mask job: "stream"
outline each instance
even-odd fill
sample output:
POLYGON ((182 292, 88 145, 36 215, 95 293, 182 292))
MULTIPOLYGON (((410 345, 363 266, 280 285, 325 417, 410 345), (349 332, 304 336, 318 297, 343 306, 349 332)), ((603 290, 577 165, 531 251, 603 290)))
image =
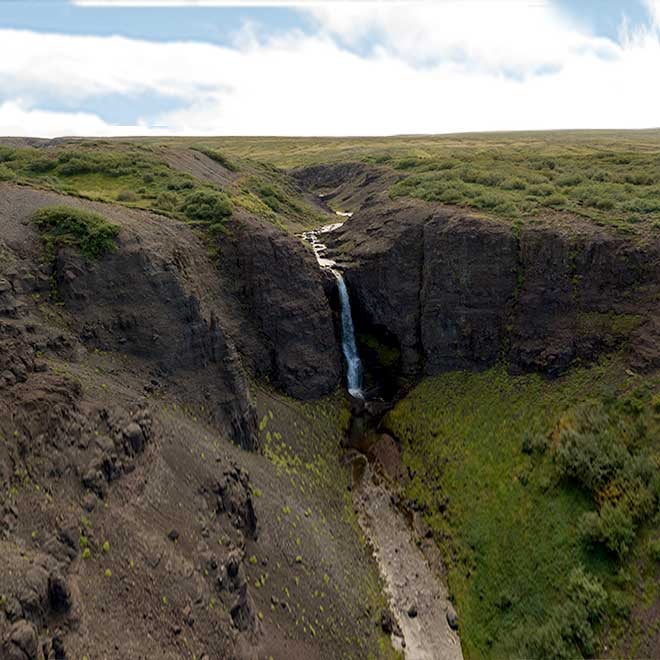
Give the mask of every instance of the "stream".
MULTIPOLYGON (((357 437, 353 436, 347 456, 353 463, 353 483, 352 494, 360 525, 371 547, 385 585, 394 624, 389 626, 393 646, 404 653, 406 660, 462 660, 461 644, 457 633, 448 623, 453 613, 446 586, 436 570, 432 569, 405 514, 398 506, 388 478, 376 463, 370 462, 365 453, 378 435, 375 431, 380 417, 376 414, 370 422, 359 421, 352 426, 362 429, 357 437)), ((342 350, 346 364, 346 388, 360 409, 367 412, 370 404, 362 388, 363 369, 356 341, 349 293, 338 263, 326 256, 327 247, 323 242, 323 236, 341 226, 340 221, 302 234, 302 238, 311 245, 321 268, 331 271, 337 281, 340 306, 342 350)), ((349 218, 353 214, 337 212, 343 218, 349 218)))

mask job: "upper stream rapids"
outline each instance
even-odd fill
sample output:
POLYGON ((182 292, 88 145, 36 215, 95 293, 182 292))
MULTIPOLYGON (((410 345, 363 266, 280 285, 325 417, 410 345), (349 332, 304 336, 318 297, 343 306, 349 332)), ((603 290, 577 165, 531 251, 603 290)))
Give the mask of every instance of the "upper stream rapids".
MULTIPOLYGON (((323 235, 338 229, 344 223, 334 223, 302 234, 302 238, 311 245, 321 268, 331 271, 336 279, 340 304, 342 350, 346 364, 346 388, 359 406, 353 406, 353 429, 359 429, 358 436, 350 439, 347 457, 353 464, 353 481, 352 494, 360 525, 371 547, 384 583, 394 624, 382 626, 389 629, 394 647, 402 651, 408 660, 463 660, 458 633, 448 624, 455 616, 444 581, 439 576, 440 561, 436 547, 432 563, 428 559, 431 543, 422 549, 415 531, 403 509, 398 506, 397 483, 379 463, 368 449, 378 435, 377 430, 381 415, 369 412, 370 404, 362 385, 363 369, 356 340, 349 292, 337 262, 325 256, 327 248, 322 239, 323 235), (362 411, 363 420, 356 420, 356 408, 362 411)), ((385 410, 388 406, 381 401, 374 410, 385 410)), ((340 216, 348 218, 353 214, 337 212, 340 216)))
MULTIPOLYGON (((349 294, 343 277, 337 266, 336 262, 323 256, 326 247, 320 240, 321 235, 337 229, 343 223, 334 223, 323 227, 318 230, 310 231, 303 234, 303 239, 310 243, 315 253, 318 262, 321 267, 331 271, 336 278, 341 308, 341 329, 342 349, 346 364, 346 383, 349 394, 354 397, 360 399, 364 398, 362 387, 362 365, 357 347, 349 294)), ((349 218, 351 214, 339 213, 338 214, 349 218)))

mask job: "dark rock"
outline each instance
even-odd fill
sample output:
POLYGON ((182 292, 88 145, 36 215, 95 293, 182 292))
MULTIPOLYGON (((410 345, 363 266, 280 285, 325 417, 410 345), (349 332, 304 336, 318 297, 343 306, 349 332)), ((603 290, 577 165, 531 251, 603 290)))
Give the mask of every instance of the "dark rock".
POLYGON ((396 620, 388 609, 382 612, 380 620, 380 625, 383 632, 389 635, 393 634, 397 636, 401 636, 401 631, 399 626, 396 620))
POLYGON ((249 482, 249 476, 246 471, 235 465, 224 472, 222 480, 215 486, 214 491, 217 495, 218 505, 218 511, 227 513, 234 527, 240 530, 251 539, 257 539, 257 519, 252 500, 249 482))
POLYGON ((194 618, 192 613, 192 609, 190 605, 186 605, 183 610, 183 617, 184 621, 187 625, 191 627, 194 623, 194 618))
POLYGON ((415 605, 412 605, 408 608, 407 613, 408 617, 413 618, 417 617, 418 613, 417 609, 415 605))
POLYGON ((177 541, 179 537, 179 533, 177 530, 173 529, 168 533, 167 537, 170 541, 175 542, 177 541))
POLYGON ((49 597, 49 574, 46 568, 40 564, 33 564, 28 568, 23 577, 23 583, 16 594, 26 618, 36 621, 41 620, 44 616, 48 609, 49 597))
POLYGON ((51 653, 48 659, 52 658, 52 660, 67 660, 67 656, 62 638, 59 634, 55 634, 51 641, 51 653))
POLYGON ((227 565, 227 573, 230 578, 235 578, 238 574, 240 563, 240 559, 234 555, 229 558, 227 565))
POLYGON ((84 473, 82 477, 82 485, 94 492, 98 497, 102 499, 105 497, 106 489, 106 481, 103 472, 95 467, 89 467, 84 473))
POLYGON ((8 596, 4 608, 5 614, 8 620, 13 623, 24 617, 24 613, 21 604, 18 599, 14 596, 8 596))
MULTIPOLYGON (((256 417, 236 351, 209 297, 201 296, 198 291, 208 291, 209 281, 197 281, 192 273, 182 274, 166 256, 172 249, 171 240, 147 244, 127 235, 120 243, 117 251, 107 255, 92 266, 72 249, 61 249, 56 256, 55 277, 60 295, 66 308, 78 322, 80 337, 86 342, 105 350, 128 353, 154 361, 163 373, 188 372, 194 368, 198 382, 208 382, 211 393, 210 410, 220 424, 226 426, 231 438, 247 450, 257 447, 256 417), (75 270, 77 277, 71 281, 64 275, 69 270, 75 270)), ((180 227, 181 237, 176 249, 183 252, 185 247, 192 251, 200 247, 186 229, 180 227)), ((144 441, 132 426, 130 443, 135 453, 140 452, 144 441)))
POLYGON ((35 626, 27 620, 20 620, 13 624, 12 628, 10 629, 8 638, 3 645, 3 653, 2 657, 8 660, 37 660, 38 644, 37 632, 35 626))
POLYGON ((97 502, 97 497, 92 493, 86 493, 83 498, 82 505, 83 509, 89 513, 93 512, 96 506, 97 502))
POLYGON ((446 618, 447 622, 451 629, 456 630, 458 629, 458 616, 451 602, 447 607, 446 618))
POLYGON ((123 433, 129 442, 132 450, 135 453, 140 453, 144 450, 145 440, 144 435, 141 427, 137 423, 133 422, 124 428, 123 433))
POLYGON ((660 246, 654 241, 645 242, 576 220, 570 227, 541 222, 524 226, 519 232, 507 223, 415 201, 398 200, 379 203, 361 211, 332 235, 339 261, 346 262, 345 278, 351 294, 357 328, 378 337, 394 338, 400 349, 400 369, 405 375, 434 374, 455 368, 486 368, 506 354, 513 368, 520 371, 537 370, 552 376, 562 373, 576 361, 587 362, 628 342, 643 371, 660 362, 660 351, 653 349, 660 330, 649 332, 660 313, 654 294, 660 284, 660 246), (626 330, 626 323, 615 323, 639 317, 640 331, 626 330))
POLYGON ((54 572, 49 576, 48 589, 48 596, 51 609, 57 613, 61 613, 69 611, 71 607, 71 594, 65 579, 59 572, 54 572))
POLYGON ((242 312, 235 338, 241 352, 257 375, 265 377, 287 394, 304 399, 316 398, 334 390, 340 382, 341 374, 340 350, 335 334, 331 311, 323 289, 323 277, 312 251, 299 239, 265 221, 235 216, 233 220, 231 236, 223 236, 220 247, 226 280, 238 302, 233 308, 242 312))
POLYGON ((258 621, 254 604, 247 588, 247 584, 243 584, 237 593, 236 599, 230 610, 230 614, 232 619, 233 624, 238 630, 243 632, 248 631, 255 631, 258 626, 258 621))

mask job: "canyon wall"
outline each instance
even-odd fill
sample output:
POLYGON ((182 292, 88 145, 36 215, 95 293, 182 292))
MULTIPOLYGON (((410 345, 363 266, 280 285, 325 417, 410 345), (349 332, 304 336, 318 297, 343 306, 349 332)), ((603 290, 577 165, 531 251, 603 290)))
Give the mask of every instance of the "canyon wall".
POLYGON ((518 225, 479 216, 462 209, 436 207, 416 201, 392 201, 384 199, 360 211, 332 237, 333 255, 344 265, 359 326, 376 335, 384 329, 397 339, 401 353, 400 369, 404 375, 433 374, 454 368, 485 368, 501 358, 507 360, 513 371, 535 370, 555 376, 576 362, 593 360, 601 353, 625 346, 631 350, 634 365, 642 370, 660 367, 659 330, 660 243, 656 238, 626 235, 573 218, 555 218, 518 225))

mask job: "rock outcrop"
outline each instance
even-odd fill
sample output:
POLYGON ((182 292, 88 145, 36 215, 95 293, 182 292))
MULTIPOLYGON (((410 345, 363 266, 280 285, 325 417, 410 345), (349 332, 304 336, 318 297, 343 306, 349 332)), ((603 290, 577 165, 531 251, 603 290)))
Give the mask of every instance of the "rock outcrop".
POLYGON ((312 253, 300 240, 266 222, 243 216, 233 218, 230 234, 221 238, 220 259, 226 287, 231 291, 236 302, 231 311, 238 319, 233 333, 241 354, 259 377, 266 378, 287 394, 302 399, 315 398, 333 391, 339 384, 341 376, 340 356, 331 313, 323 287, 323 278, 312 253))
POLYGON ((518 227, 457 209, 436 207, 413 200, 379 203, 359 212, 332 237, 333 256, 345 265, 345 277, 350 289, 359 325, 376 335, 384 331, 396 337, 401 351, 401 369, 404 374, 432 374, 455 368, 485 368, 503 356, 515 370, 537 370, 554 376, 578 361, 588 361, 627 342, 639 368, 656 368, 660 362, 660 353, 657 349, 657 320, 660 314, 655 293, 660 283, 660 246, 657 240, 626 236, 573 219, 539 221, 518 227))

